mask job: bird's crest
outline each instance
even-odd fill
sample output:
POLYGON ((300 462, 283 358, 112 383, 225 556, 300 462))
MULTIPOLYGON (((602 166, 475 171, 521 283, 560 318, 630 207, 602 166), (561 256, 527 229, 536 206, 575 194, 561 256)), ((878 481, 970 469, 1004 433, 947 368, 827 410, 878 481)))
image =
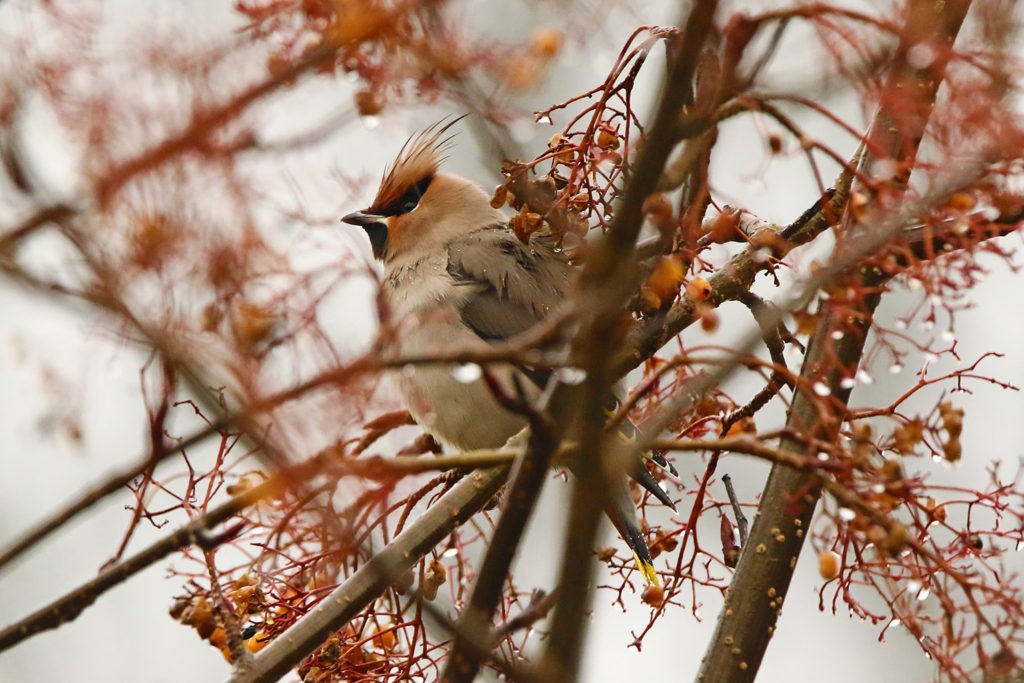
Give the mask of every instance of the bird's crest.
POLYGON ((449 120, 443 119, 409 138, 402 147, 395 161, 386 169, 376 196, 371 207, 366 211, 370 213, 382 213, 402 197, 413 186, 436 173, 450 145, 453 135, 446 135, 451 127, 466 115, 449 120))

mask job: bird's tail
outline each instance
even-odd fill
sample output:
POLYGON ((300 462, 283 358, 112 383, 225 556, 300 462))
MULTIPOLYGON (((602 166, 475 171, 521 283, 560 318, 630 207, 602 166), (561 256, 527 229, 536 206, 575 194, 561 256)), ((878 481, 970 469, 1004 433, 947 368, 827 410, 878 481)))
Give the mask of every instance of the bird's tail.
POLYGON ((659 578, 644 536, 636 517, 635 510, 627 482, 623 479, 619 485, 614 486, 614 491, 610 493, 605 510, 608 516, 633 553, 637 567, 647 584, 656 586, 660 585, 659 578))
MULTIPOLYGON (((623 478, 609 495, 605 511, 615 527, 632 551, 638 569, 644 578, 646 584, 656 586, 661 585, 646 540, 637 520, 635 507, 629 489, 627 481, 623 478)), ((659 453, 644 453, 637 459, 629 473, 634 480, 663 504, 676 513, 676 508, 671 498, 647 468, 646 462, 651 462, 660 469, 674 477, 678 477, 677 470, 659 453)), ((637 434, 637 428, 628 418, 618 424, 618 436, 626 442, 635 441, 637 434)), ((618 406, 618 399, 613 399, 612 409, 608 411, 610 417, 618 406)))

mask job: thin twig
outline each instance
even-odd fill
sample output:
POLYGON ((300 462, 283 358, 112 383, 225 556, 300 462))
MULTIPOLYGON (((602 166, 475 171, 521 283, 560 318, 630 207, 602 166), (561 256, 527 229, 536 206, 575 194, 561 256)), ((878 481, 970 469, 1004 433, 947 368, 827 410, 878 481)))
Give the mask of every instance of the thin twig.
POLYGON ((746 546, 748 531, 748 521, 742 511, 742 508, 734 489, 731 476, 727 473, 722 475, 721 479, 725 487, 728 498, 733 511, 739 533, 741 548, 746 546))
MULTIPOLYGON (((7 649, 37 633, 57 627, 76 618, 79 614, 105 592, 170 554, 191 544, 208 545, 202 542, 203 533, 264 498, 280 494, 282 481, 276 477, 236 496, 137 553, 103 570, 95 578, 68 592, 48 605, 0 631, 0 652, 7 649)), ((237 525, 226 530, 232 537, 241 531, 243 525, 237 525)))

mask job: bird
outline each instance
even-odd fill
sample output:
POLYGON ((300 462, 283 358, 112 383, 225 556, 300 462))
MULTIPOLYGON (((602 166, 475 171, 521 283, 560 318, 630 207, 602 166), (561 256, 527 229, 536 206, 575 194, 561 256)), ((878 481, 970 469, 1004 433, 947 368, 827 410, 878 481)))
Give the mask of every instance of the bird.
MULTIPOLYGON (((379 293, 389 316, 396 322, 397 352, 406 358, 449 348, 485 351, 542 323, 570 297, 576 271, 566 254, 551 241, 535 236, 526 244, 511 230, 508 217, 491 205, 490 197, 477 182, 439 170, 453 139, 449 132, 458 119, 438 122, 408 139, 385 171, 371 206, 344 216, 342 222, 362 228, 368 236, 373 254, 383 267, 379 293)), ((525 417, 504 407, 475 365, 453 369, 439 364, 409 364, 397 372, 397 387, 413 419, 438 441, 456 450, 499 448, 528 423, 525 417)), ((625 478, 606 493, 606 514, 629 547, 645 583, 658 586, 659 581, 625 478)), ((557 374, 549 369, 502 363, 488 366, 489 377, 512 396, 517 390, 536 400, 557 374)), ((675 512, 674 503, 639 458, 629 473, 637 482, 675 512)), ((626 422, 620 434, 631 439, 633 426, 626 422)))

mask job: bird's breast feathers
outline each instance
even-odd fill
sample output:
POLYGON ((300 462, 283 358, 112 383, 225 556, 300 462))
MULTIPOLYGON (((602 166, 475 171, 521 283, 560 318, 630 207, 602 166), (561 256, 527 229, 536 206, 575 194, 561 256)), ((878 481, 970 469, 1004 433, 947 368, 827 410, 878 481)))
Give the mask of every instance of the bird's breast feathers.
POLYGON ((443 246, 421 253, 412 258, 397 259, 386 268, 381 286, 382 292, 392 315, 399 319, 435 310, 450 303, 453 296, 456 283, 447 270, 448 252, 443 246))

